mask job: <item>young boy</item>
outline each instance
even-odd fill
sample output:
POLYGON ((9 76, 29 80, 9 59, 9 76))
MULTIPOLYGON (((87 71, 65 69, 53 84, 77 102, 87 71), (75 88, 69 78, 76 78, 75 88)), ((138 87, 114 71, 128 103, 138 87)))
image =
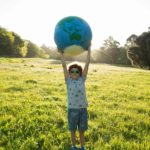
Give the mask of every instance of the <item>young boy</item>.
POLYGON ((63 53, 59 53, 61 54, 61 58, 64 74, 67 87, 68 103, 68 121, 69 129, 71 133, 72 149, 73 150, 77 150, 76 143, 76 131, 78 127, 81 147, 80 150, 84 150, 84 131, 86 131, 88 127, 88 119, 87 110, 88 102, 86 97, 85 86, 85 81, 87 76, 90 60, 90 56, 91 52, 90 48, 88 51, 86 63, 84 68, 82 71, 82 67, 80 65, 76 64, 71 65, 68 70, 66 65, 63 53))

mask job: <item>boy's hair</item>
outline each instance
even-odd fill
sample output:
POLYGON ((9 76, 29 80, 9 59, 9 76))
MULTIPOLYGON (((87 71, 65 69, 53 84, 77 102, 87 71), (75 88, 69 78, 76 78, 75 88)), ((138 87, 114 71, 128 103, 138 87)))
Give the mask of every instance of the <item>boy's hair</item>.
POLYGON ((81 66, 77 64, 72 64, 74 65, 70 65, 68 70, 70 74, 70 72, 72 68, 77 68, 79 70, 79 74, 81 77, 82 73, 82 67, 81 66))

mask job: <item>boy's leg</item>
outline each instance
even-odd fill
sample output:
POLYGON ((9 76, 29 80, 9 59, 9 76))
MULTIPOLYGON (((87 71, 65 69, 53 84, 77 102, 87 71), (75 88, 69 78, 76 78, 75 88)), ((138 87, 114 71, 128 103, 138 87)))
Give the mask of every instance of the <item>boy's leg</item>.
POLYGON ((81 147, 84 147, 85 140, 84 137, 84 133, 88 128, 88 122, 87 109, 85 108, 80 110, 79 125, 79 129, 78 127, 79 131, 80 141, 81 147))
POLYGON ((80 143, 82 148, 84 145, 84 131, 79 131, 80 143))
POLYGON ((76 144, 76 132, 75 131, 71 131, 71 137, 72 145, 75 146, 76 144))
POLYGON ((68 122, 69 128, 71 135, 72 146, 75 146, 76 144, 76 132, 78 120, 78 110, 76 109, 69 109, 68 112, 68 122))

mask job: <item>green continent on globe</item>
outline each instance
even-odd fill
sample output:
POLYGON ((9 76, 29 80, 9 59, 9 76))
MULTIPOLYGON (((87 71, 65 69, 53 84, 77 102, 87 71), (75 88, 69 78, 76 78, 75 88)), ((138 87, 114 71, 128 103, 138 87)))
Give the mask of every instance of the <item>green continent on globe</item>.
POLYGON ((73 33, 70 35, 70 39, 71 41, 76 40, 80 41, 81 39, 81 35, 77 33, 73 33))
POLYGON ((64 32, 66 32, 69 36, 70 41, 77 40, 77 41, 81 41, 81 34, 80 31, 82 30, 77 27, 81 26, 75 22, 74 18, 67 18, 67 21, 66 19, 64 23, 63 19, 59 24, 64 32), (77 25, 73 27, 71 24, 73 23, 77 25))

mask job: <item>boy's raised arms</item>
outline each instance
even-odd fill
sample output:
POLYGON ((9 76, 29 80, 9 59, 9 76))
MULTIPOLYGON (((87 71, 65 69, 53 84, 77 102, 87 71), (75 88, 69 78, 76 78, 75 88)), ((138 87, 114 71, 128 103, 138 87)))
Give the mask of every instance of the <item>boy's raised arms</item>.
POLYGON ((88 73, 89 66, 91 54, 91 49, 89 47, 88 52, 86 61, 82 74, 82 75, 85 79, 87 77, 87 73, 88 73))
POLYGON ((61 60, 62 65, 64 73, 64 77, 66 78, 69 77, 69 73, 68 72, 67 67, 64 56, 62 52, 60 52, 61 60))

